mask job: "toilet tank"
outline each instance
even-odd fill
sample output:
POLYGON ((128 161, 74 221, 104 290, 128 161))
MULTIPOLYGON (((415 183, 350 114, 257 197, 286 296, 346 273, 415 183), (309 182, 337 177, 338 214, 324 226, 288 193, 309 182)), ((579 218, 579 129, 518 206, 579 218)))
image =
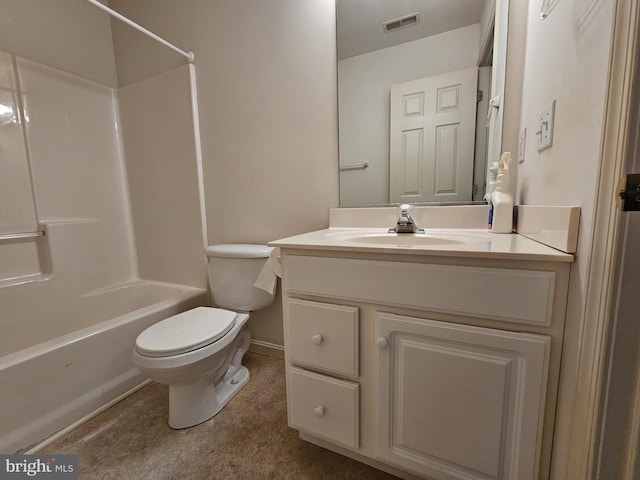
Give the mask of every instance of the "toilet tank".
POLYGON ((274 299, 274 294, 254 286, 259 274, 265 266, 273 248, 265 245, 239 244, 210 245, 206 250, 209 261, 208 274, 214 301, 217 306, 235 311, 246 312, 257 310, 270 305, 274 299))

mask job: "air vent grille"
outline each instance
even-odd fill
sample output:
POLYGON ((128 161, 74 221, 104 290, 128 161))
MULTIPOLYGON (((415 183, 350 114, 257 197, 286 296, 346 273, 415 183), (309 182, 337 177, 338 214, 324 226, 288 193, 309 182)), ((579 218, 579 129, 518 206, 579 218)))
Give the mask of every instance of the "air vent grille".
POLYGON ((409 15, 399 18, 392 20, 387 21, 383 23, 383 28, 386 33, 419 24, 419 13, 414 13, 409 15))

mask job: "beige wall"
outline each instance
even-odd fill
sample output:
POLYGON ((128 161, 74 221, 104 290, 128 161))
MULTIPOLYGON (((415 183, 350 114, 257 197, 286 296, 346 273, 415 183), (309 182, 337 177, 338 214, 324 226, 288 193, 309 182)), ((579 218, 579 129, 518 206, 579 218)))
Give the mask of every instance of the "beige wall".
POLYGON ((116 86, 117 82, 109 18, 107 14, 81 0, 0 0, 0 49, 7 52, 68 72, 108 86, 116 86))
MULTIPOLYGON (((196 0, 173 2, 153 0, 110 0, 110 6, 181 48, 195 52, 209 243, 259 243, 328 226, 328 209, 338 205, 336 65, 334 4, 325 0, 222 1, 196 0)), ((185 59, 114 20, 113 33, 120 85, 126 85, 184 63, 185 59)), ((250 325, 254 338, 278 344, 283 343, 281 309, 277 299, 273 307, 253 313, 250 325)))
MULTIPOLYGON (((614 2, 585 2, 578 0, 559 1, 545 21, 540 18, 540 2, 530 2, 526 30, 526 49, 524 57, 520 128, 527 128, 527 140, 524 164, 516 164, 517 182, 516 201, 521 204, 554 205, 575 205, 581 207, 580 231, 576 259, 572 267, 568 304, 560 395, 561 406, 573 405, 571 398, 578 361, 577 347, 583 326, 586 284, 591 253, 596 191, 600 164, 608 159, 600 159, 606 101, 614 2), (537 153, 536 143, 539 111, 556 98, 555 129, 553 147, 537 153)), ((560 408, 554 456, 554 478, 568 478, 564 471, 567 459, 563 449, 568 445, 567 422, 572 414, 569 408, 560 408)), ((513 145, 517 145, 516 131, 506 139, 513 145)))

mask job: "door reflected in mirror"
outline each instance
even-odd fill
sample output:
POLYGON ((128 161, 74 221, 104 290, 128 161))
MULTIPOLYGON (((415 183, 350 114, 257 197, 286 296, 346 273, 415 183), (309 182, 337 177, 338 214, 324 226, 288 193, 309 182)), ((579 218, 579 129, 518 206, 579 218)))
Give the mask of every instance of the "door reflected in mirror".
MULTIPOLYGON (((494 49, 495 0, 416 0, 400 2, 385 0, 336 0, 337 14, 340 176, 340 206, 367 206, 393 203, 456 202, 482 201, 484 195, 489 144, 502 140, 497 134, 500 127, 489 128, 487 117, 490 98, 496 94, 496 79, 491 76, 496 63, 494 49), (387 32, 383 24, 400 25, 398 29, 387 32), (405 27, 402 18, 411 18, 405 27)), ((488 119, 494 123, 500 120, 499 114, 488 119)))

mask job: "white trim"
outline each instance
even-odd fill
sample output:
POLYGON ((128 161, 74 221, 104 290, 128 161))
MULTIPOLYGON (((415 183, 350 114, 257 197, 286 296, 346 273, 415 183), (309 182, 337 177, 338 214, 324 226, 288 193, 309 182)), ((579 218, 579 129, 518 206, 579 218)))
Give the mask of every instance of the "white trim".
POLYGON ((284 360, 284 348, 283 346, 267 342, 256 340, 251 340, 250 344, 249 351, 253 353, 260 354, 284 360))
POLYGON ((491 65, 494 45, 493 44, 495 24, 496 0, 492 0, 487 8, 485 4, 486 17, 490 20, 481 34, 479 53, 477 63, 478 67, 492 66, 491 65))
POLYGON ((617 182, 623 171, 626 143, 630 120, 629 115, 630 102, 629 97, 633 80, 635 56, 635 49, 639 18, 637 0, 617 0, 614 27, 603 145, 601 155, 591 251, 585 297, 586 302, 579 348, 580 352, 575 388, 572 393, 574 397, 571 434, 565 479, 593 479, 596 474, 602 416, 603 391, 607 382, 608 352, 611 340, 610 333, 612 318, 611 313, 615 307, 616 259, 620 251, 620 215, 616 208, 615 198, 617 182))

